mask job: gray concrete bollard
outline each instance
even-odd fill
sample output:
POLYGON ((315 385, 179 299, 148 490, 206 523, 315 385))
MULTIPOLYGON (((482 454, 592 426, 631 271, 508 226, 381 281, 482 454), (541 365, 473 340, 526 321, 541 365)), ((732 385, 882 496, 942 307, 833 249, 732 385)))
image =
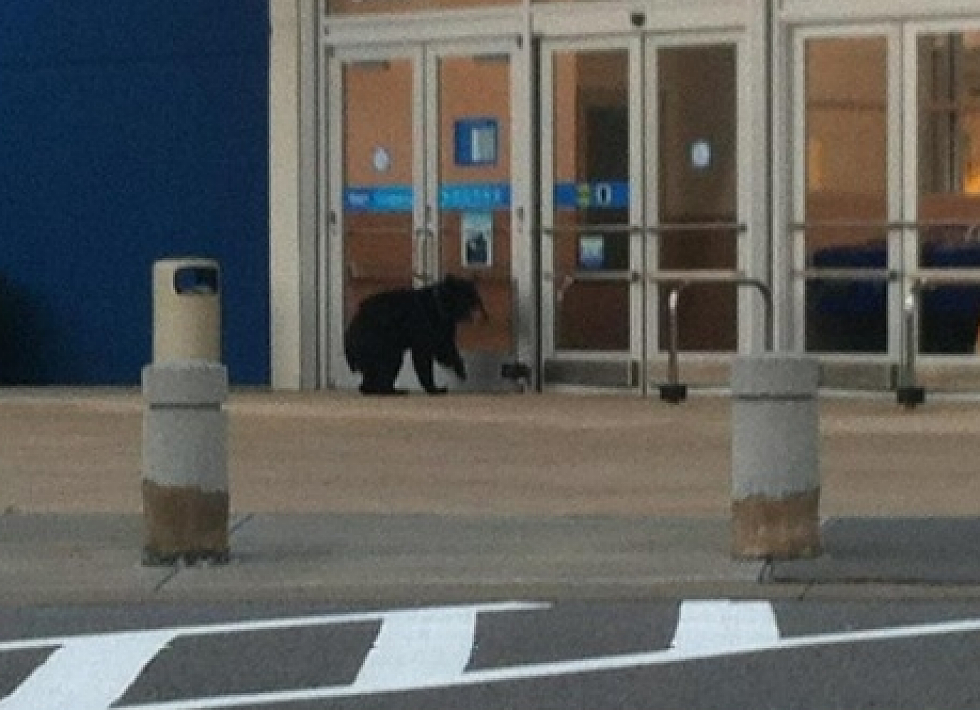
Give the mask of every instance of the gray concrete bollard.
POLYGON ((819 519, 820 481, 819 477, 817 392, 818 384, 818 364, 814 359, 792 354, 768 353, 762 355, 737 357, 733 363, 732 380, 732 554, 738 558, 788 559, 814 557, 821 554, 819 519))
POLYGON ((145 530, 143 564, 171 564, 181 560, 191 563, 202 560, 226 562, 229 554, 229 504, 227 458, 227 413, 222 409, 228 393, 227 369, 221 364, 207 360, 173 359, 146 365, 142 374, 145 405, 143 428, 143 479, 142 486, 145 530))

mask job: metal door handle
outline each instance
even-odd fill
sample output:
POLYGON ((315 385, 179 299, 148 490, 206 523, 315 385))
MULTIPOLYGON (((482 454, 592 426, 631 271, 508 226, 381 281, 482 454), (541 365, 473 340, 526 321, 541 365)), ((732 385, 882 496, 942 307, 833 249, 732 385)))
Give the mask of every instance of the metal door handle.
POLYGON ((416 258, 413 271, 413 277, 417 280, 425 284, 430 283, 432 279, 429 273, 429 254, 430 240, 434 237, 434 233, 432 229, 428 227, 419 227, 414 230, 415 240, 415 254, 416 258))

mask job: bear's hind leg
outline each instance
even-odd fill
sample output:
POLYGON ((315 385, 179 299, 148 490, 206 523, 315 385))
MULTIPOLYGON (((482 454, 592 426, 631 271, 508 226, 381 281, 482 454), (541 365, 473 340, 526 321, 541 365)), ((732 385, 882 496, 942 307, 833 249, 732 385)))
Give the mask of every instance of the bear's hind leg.
POLYGON ((382 395, 405 394, 404 390, 396 390, 394 385, 401 367, 402 359, 401 352, 382 355, 368 367, 363 368, 364 377, 360 390, 363 394, 382 395))

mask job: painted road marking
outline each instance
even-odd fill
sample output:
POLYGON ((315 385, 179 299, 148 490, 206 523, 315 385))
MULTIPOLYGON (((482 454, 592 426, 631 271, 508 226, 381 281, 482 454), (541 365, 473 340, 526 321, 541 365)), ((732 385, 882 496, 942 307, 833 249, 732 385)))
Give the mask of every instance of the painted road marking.
POLYGON ((683 653, 702 654, 717 650, 735 652, 767 647, 779 639, 778 625, 772 606, 767 602, 739 602, 707 600, 703 601, 685 601, 681 604, 678 621, 671 647, 683 653))
MULTIPOLYGON (((358 612, 273 619, 248 620, 204 625, 175 627, 148 631, 119 632, 108 634, 57 637, 8 641, 0 641, 0 652, 19 651, 52 648, 103 636, 111 636, 150 633, 168 633, 174 639, 193 636, 219 635, 255 631, 280 630, 321 626, 383 621, 387 619, 419 614, 421 610, 401 609, 397 610, 358 612)), ((478 613, 494 613, 542 610, 550 608, 551 604, 528 602, 506 602, 444 607, 446 609, 472 609, 478 613)))
POLYGON ((65 710, 106 710, 134 683, 145 667, 172 639, 172 634, 166 631, 81 637, 62 645, 11 694, 0 702, 2 710, 65 710))
POLYGON ((451 682, 459 678, 465 670, 472 652, 477 614, 474 608, 424 610, 414 614, 385 618, 373 647, 366 657, 351 691, 368 694, 406 686, 427 685, 451 682))
POLYGON ((0 705, 0 710, 33 710, 70 707, 74 710, 181 710, 213 710, 372 695, 386 693, 440 689, 648 667, 769 651, 897 640, 980 631, 980 618, 882 629, 781 638, 769 602, 683 602, 671 649, 471 671, 465 670, 471 651, 477 613, 542 610, 550 605, 514 603, 336 615, 234 623, 170 629, 0 643, 0 652, 54 647, 60 649, 0 705), (262 629, 282 629, 380 620, 382 624, 374 648, 368 653, 356 681, 348 686, 333 686, 189 699, 123 706, 114 705, 156 653, 177 637, 223 634, 262 629), (86 691, 95 674, 100 673, 106 653, 112 658, 127 656, 121 669, 113 670, 98 683, 99 690, 86 691), (58 703, 45 693, 61 692, 58 703))
MULTIPOLYGON (((415 682, 445 682, 454 675, 454 668, 463 669, 468 661, 477 614, 539 610, 549 605, 533 603, 497 603, 422 610, 398 610, 250 621, 82 636, 0 642, 0 653, 51 648, 56 650, 14 692, 0 700, 0 710, 108 710, 136 680, 149 662, 172 641, 178 638, 378 621, 382 622, 382 646, 373 663, 374 675, 365 676, 363 693, 379 692, 387 681, 377 674, 393 670, 401 649, 403 660, 409 652, 419 654, 414 660, 415 682), (464 657, 461 650, 463 629, 469 623, 470 628, 464 657), (456 638, 452 643, 444 644, 448 637, 456 638), (429 645, 422 647, 427 638, 429 645)), ((235 707, 227 704, 210 704, 203 699, 184 703, 184 708, 235 707)), ((393 680, 399 687, 411 682, 411 673, 393 680)))

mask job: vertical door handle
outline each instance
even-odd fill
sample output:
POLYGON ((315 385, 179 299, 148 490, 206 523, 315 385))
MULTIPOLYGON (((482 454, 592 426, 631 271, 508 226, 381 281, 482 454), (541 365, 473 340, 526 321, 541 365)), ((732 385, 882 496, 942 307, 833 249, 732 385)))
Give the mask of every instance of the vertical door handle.
POLYGON ((418 280, 427 285, 432 281, 428 266, 431 239, 435 236, 432 229, 428 227, 419 227, 414 230, 415 244, 415 263, 413 271, 413 277, 418 280))

